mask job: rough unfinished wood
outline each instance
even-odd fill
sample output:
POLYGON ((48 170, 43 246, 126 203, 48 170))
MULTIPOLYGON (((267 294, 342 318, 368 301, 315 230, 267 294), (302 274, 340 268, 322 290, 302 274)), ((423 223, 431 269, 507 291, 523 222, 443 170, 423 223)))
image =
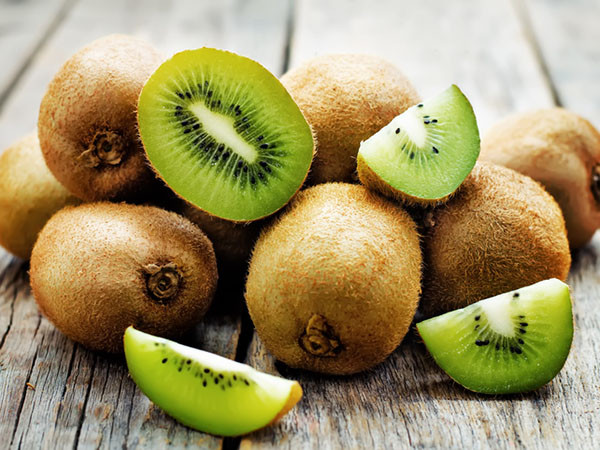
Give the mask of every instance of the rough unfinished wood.
POLYGON ((600 343, 600 311, 596 304, 600 294, 598 256, 600 252, 600 234, 592 243, 577 254, 569 280, 574 298, 576 329, 572 351, 564 368, 550 384, 530 394, 492 397, 469 392, 455 383, 438 368, 413 331, 387 361, 367 373, 349 377, 327 377, 288 369, 275 363, 258 338, 254 338, 248 354, 248 363, 263 370, 298 380, 306 393, 303 400, 273 428, 260 431, 243 439, 240 447, 333 449, 342 448, 510 448, 550 449, 596 448, 597 431, 600 427, 600 343))
POLYGON ((18 1, 0 0, 0 55, 2 55, 2 71, 0 71, 0 111, 7 95, 22 73, 26 70, 36 51, 59 24, 61 19, 71 6, 73 2, 69 0, 28 0, 18 1))
POLYGON ((572 0, 567 2, 555 0, 515 0, 527 25, 533 26, 532 35, 546 66, 550 78, 556 87, 557 100, 565 107, 571 109, 591 121, 596 127, 600 129, 600 82, 600 45, 600 3, 596 0, 572 0))
MULTIPOLYGON (((194 431, 180 425, 157 408, 134 386, 121 359, 91 352, 65 338, 39 313, 29 290, 25 265, 0 251, 0 331, 1 335, 0 360, 0 447, 6 448, 162 448, 166 446, 216 448, 223 446, 223 439, 194 431)), ((281 71, 285 45, 288 2, 275 5, 263 0, 249 2, 227 1, 218 5, 206 2, 108 1, 81 0, 69 13, 61 27, 42 47, 28 71, 16 86, 0 116, 0 145, 5 145, 35 126, 39 102, 47 84, 63 62, 76 50, 94 39, 112 32, 130 33, 145 37, 167 53, 186 48, 213 45, 253 56, 275 71, 281 71), (269 33, 271 40, 261 42, 262 32, 269 33)), ((241 327, 239 311, 241 291, 235 287, 222 292, 216 303, 222 303, 184 340, 191 345, 232 358, 236 356, 241 327)))
POLYGON ((337 53, 367 53, 381 56, 396 64, 413 82, 423 97, 434 95, 454 83, 458 84, 473 104, 481 130, 485 130, 496 120, 513 111, 552 105, 552 97, 543 73, 540 68, 510 1, 478 2, 463 0, 450 2, 442 0, 405 3, 389 0, 373 2, 349 2, 342 0, 323 2, 316 0, 298 0, 290 58, 292 67, 318 54, 337 53))

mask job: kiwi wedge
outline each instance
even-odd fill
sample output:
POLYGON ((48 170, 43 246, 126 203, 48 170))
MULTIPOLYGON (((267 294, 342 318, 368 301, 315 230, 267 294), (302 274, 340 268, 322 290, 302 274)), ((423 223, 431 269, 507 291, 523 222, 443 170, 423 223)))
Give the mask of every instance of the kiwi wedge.
POLYGON ((314 151, 312 132, 300 110, 278 79, 256 62, 230 52, 208 48, 180 52, 161 65, 146 83, 139 98, 138 112, 139 132, 149 160, 160 176, 178 195, 199 208, 217 217, 241 222, 254 220, 270 215, 286 204, 303 183, 311 163, 314 151))
POLYGON ((571 299, 568 286, 557 279, 549 279, 526 287, 483 300, 463 308, 418 323, 417 328, 427 348, 437 363, 449 376, 469 390, 489 394, 508 394, 535 390, 552 380, 562 368, 570 351, 573 335, 573 320, 571 299))
POLYGON ((251 367, 208 352, 189 347, 139 331, 130 326, 124 334, 124 346, 127 363, 131 376, 138 386, 153 402, 178 421, 195 429, 217 435, 230 436, 245 434, 264 427, 276 421, 288 412, 302 398, 302 390, 298 382, 284 379, 257 371, 251 367))
POLYGON ((395 118, 387 125, 360 145, 357 160, 359 178, 363 184, 393 198, 412 204, 421 204, 440 203, 449 197, 458 188, 474 166, 480 151, 480 141, 477 123, 470 103, 457 86, 453 85, 433 98, 429 99, 410 108, 395 118))

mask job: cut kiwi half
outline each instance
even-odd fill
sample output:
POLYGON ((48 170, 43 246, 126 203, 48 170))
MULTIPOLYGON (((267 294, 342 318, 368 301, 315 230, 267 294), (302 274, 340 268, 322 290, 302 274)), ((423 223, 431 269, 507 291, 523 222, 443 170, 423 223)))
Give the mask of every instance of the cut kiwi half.
POLYGON ((457 86, 453 85, 436 96, 410 108, 395 118, 387 125, 360 145, 357 160, 359 178, 363 184, 384 194, 408 203, 421 204, 439 203, 446 199, 458 188, 474 166, 480 151, 480 139, 476 119, 470 103, 457 86))
POLYGON ((251 221, 270 215, 286 204, 302 184, 308 172, 314 152, 314 144, 311 130, 299 108, 277 78, 255 61, 226 51, 208 48, 179 52, 159 67, 146 83, 139 98, 138 113, 139 130, 148 158, 160 177, 180 196, 197 207, 215 216, 234 221, 251 221))
POLYGON ((251 367, 208 352, 185 346, 129 327, 125 332, 124 339, 125 354, 129 371, 134 381, 149 399, 178 421, 197 430, 221 436, 233 436, 245 434, 264 427, 276 421, 288 412, 302 398, 302 390, 298 382, 284 379, 257 371, 251 367))
POLYGON ((537 389, 552 380, 562 368, 570 351, 573 335, 572 305, 568 285, 557 279, 549 279, 523 288, 483 300, 463 308, 418 323, 417 328, 427 348, 437 363, 449 376, 469 390, 489 394, 505 394, 525 392, 537 389))

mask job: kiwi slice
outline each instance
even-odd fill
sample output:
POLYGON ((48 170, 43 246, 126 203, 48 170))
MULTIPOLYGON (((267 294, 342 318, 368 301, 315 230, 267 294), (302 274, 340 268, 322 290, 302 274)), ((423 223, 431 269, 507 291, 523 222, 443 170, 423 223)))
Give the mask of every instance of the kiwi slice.
POLYGON ((206 48, 178 53, 161 65, 146 83, 139 98, 138 115, 140 135, 150 161, 158 173, 175 192, 189 202, 212 215, 235 221, 251 221, 270 215, 285 205, 303 183, 311 163, 314 151, 312 132, 301 111, 278 79, 255 61, 226 51, 206 48))
POLYGON ((302 390, 298 382, 284 379, 257 371, 249 366, 203 351, 148 334, 130 327, 125 331, 124 340, 125 355, 130 374, 140 389, 157 405, 180 422, 195 429, 217 435, 230 436, 245 434, 264 427, 274 422, 287 413, 301 398, 302 390))
POLYGON ((394 198, 410 203, 424 204, 440 202, 447 198, 458 188, 474 166, 480 151, 480 138, 475 116, 470 103, 457 86, 453 85, 435 97, 413 106, 398 116, 373 136, 361 143, 357 157, 359 178, 363 184, 394 198))
POLYGON ((453 379, 468 389, 485 394, 504 394, 524 392, 537 389, 552 380, 564 365, 571 346, 573 335, 572 305, 568 286, 557 279, 549 279, 523 288, 483 300, 463 308, 418 323, 417 328, 427 348, 439 366, 453 379))

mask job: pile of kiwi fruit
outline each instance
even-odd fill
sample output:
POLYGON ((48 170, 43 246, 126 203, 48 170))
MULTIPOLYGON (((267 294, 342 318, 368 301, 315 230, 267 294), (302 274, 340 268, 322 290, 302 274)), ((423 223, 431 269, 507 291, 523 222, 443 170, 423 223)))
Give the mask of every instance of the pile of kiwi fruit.
POLYGON ((30 260, 31 289, 41 312, 67 337, 93 350, 126 355, 133 377, 150 398, 183 423, 216 434, 241 434, 273 422, 301 399, 301 389, 171 342, 199 322, 214 300, 219 278, 245 283, 245 303, 258 335, 271 355, 291 367, 340 376, 373 369, 397 348, 418 316, 426 320, 416 326, 432 356, 450 376, 467 388, 484 393, 509 393, 535 389, 551 380, 564 365, 572 340, 572 310, 567 280, 572 250, 586 245, 600 224, 600 134, 588 121, 560 108, 523 113, 498 123, 480 140, 476 117, 468 98, 456 85, 424 101, 406 76, 390 62, 368 55, 323 55, 294 68, 278 79, 257 62, 231 52, 207 48, 187 50, 167 58, 149 44, 131 36, 111 35, 92 42, 70 58, 53 78, 41 102, 37 133, 22 139, 0 155, 0 244, 18 257, 30 260), (185 397, 189 385, 198 397, 232 406, 239 400, 249 421, 259 388, 273 397, 258 421, 239 427, 190 416, 185 397), (161 384, 147 374, 156 370, 172 375, 161 384), (544 313, 545 305, 555 305, 553 314, 544 313), (511 382, 525 373, 527 383, 511 382))

